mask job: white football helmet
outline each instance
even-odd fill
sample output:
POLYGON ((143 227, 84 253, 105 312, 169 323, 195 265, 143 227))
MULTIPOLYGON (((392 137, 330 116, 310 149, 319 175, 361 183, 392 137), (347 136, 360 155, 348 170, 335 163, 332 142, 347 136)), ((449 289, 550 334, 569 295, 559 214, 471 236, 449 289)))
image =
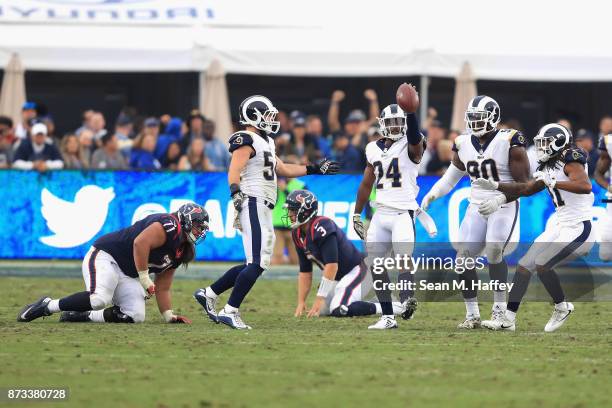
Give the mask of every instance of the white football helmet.
POLYGON ((381 135, 385 138, 393 140, 398 140, 406 135, 407 129, 406 113, 396 104, 390 104, 382 110, 381 115, 378 119, 381 135))
POLYGON ((466 128, 470 131, 472 135, 481 136, 493 130, 495 130, 501 119, 500 108, 497 102, 492 98, 484 95, 480 95, 471 100, 465 113, 466 128))
POLYGON ((536 150, 536 155, 538 162, 543 163, 548 161, 552 158, 556 157, 571 144, 572 136, 571 131, 562 125, 555 123, 551 123, 542 127, 534 138, 534 142, 536 150))
POLYGON ((269 134, 274 134, 278 132, 280 128, 280 122, 275 120, 278 113, 278 111, 267 97, 260 95, 254 95, 245 99, 241 104, 239 110, 240 123, 244 125, 252 126, 269 134))

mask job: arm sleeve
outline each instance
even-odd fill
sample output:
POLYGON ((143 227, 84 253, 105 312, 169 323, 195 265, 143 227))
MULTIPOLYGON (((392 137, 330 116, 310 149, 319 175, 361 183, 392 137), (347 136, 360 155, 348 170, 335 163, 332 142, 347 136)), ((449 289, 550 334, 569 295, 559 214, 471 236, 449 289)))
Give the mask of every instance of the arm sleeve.
POLYGON ((338 246, 336 234, 329 234, 322 243, 320 249, 321 247, 321 255, 323 264, 334 263, 338 263, 338 246))
POLYGON ((436 183, 431 190, 437 198, 448 194, 465 174, 465 171, 458 169, 452 162, 444 174, 436 183))
POLYGON ((417 145, 421 142, 423 137, 420 131, 419 123, 415 113, 407 113, 406 119, 407 121, 407 137, 409 144, 413 145, 417 145))
POLYGON ((54 160, 49 160, 45 161, 47 168, 54 170, 58 169, 62 169, 64 167, 64 163, 61 159, 58 159, 54 160))
POLYGON ((25 170, 31 170, 33 167, 33 162, 24 160, 15 160, 13 163, 12 167, 16 169, 25 170))

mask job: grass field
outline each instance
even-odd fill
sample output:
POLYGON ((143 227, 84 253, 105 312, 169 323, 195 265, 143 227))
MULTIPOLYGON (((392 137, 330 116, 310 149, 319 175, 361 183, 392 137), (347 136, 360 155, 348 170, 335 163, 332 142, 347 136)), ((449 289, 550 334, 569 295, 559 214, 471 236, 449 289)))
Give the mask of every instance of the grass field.
MULTIPOLYGON (((612 303, 577 303, 575 314, 559 332, 545 335, 542 328, 550 316, 551 305, 541 302, 531 302, 522 307, 517 333, 496 333, 483 330, 464 332, 454 329, 464 310, 462 303, 422 303, 413 321, 400 321, 400 330, 370 333, 366 328, 374 318, 335 319, 325 318, 310 320, 293 318, 295 283, 291 281, 265 280, 258 283, 243 306, 243 317, 255 329, 249 332, 234 331, 206 320, 190 294, 206 282, 181 279, 174 284, 174 309, 194 319, 192 326, 162 324, 153 300, 148 302, 147 322, 141 325, 83 324, 59 324, 56 316, 26 324, 15 322, 16 314, 23 305, 45 294, 59 296, 83 289, 79 279, 1 277, 0 282, 0 387, 69 387, 71 395, 68 402, 0 403, 0 406, 129 407, 373 406, 484 407, 585 407, 610 406, 608 388, 612 379, 612 303)), ((488 312, 489 306, 482 304, 481 309, 488 312)))

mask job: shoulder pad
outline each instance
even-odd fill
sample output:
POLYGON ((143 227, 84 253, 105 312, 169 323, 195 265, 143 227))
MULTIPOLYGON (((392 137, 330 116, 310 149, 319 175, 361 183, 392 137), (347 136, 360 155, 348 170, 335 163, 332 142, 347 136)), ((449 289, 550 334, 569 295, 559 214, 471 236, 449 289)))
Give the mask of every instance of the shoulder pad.
POLYGON ((181 227, 176 217, 170 214, 163 214, 158 220, 162 225, 166 233, 166 234, 169 239, 176 239, 179 235, 181 231, 181 227))
POLYGON ((461 146, 466 139, 467 138, 470 136, 466 134, 461 134, 455 138, 452 149, 453 151, 458 152, 461 146))
POLYGON ((331 234, 336 233, 337 225, 330 219, 326 217, 316 217, 311 226, 311 236, 313 241, 322 240, 331 234))
POLYGON ((525 146, 527 141, 526 140, 525 136, 519 131, 512 129, 510 129, 510 131, 508 135, 509 143, 511 147, 515 146, 519 146, 523 147, 525 146))
POLYGON ((582 148, 574 147, 567 150, 563 155, 563 161, 566 163, 577 162, 581 164, 586 164, 588 155, 582 148))
POLYGON ((249 132, 242 131, 234 133, 230 138, 229 141, 229 151, 230 153, 243 146, 253 146, 254 141, 252 136, 249 132))
POLYGON ((612 135, 601 135, 599 139, 598 145, 598 149, 603 151, 607 151, 607 144, 608 140, 612 137, 612 135))

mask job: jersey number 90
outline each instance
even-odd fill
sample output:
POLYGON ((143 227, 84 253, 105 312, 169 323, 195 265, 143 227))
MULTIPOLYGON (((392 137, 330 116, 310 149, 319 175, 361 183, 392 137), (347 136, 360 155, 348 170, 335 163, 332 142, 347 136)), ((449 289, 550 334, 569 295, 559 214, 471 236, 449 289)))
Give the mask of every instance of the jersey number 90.
POLYGON ((466 170, 472 179, 482 178, 491 180, 496 181, 500 181, 495 161, 492 159, 487 159, 479 163, 475 161, 468 161, 466 165, 466 170))

